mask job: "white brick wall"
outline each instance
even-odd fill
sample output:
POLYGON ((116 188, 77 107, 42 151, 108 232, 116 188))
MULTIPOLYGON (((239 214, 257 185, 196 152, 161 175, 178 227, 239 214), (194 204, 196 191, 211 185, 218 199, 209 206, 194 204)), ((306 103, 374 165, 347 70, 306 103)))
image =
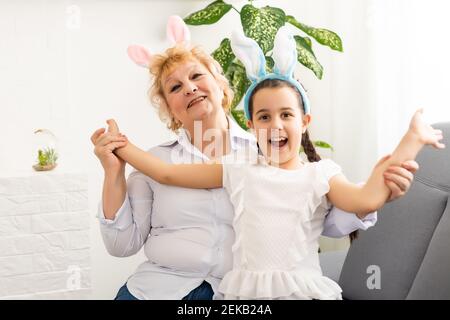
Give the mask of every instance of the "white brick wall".
POLYGON ((38 172, 25 176, 0 178, 0 299, 87 299, 91 292, 90 269, 89 215, 88 210, 88 189, 87 176, 83 174, 48 172, 38 172))

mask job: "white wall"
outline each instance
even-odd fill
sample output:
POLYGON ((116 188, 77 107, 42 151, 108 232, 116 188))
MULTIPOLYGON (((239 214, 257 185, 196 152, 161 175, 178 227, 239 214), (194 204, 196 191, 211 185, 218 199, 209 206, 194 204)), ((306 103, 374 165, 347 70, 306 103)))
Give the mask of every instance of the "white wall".
MULTIPOLYGON (((89 138, 94 130, 104 125, 106 119, 114 117, 124 132, 139 146, 147 148, 169 139, 171 135, 161 123, 147 100, 146 93, 149 84, 146 72, 128 60, 126 49, 129 44, 140 43, 160 52, 165 46, 165 26, 167 17, 173 14, 184 16, 205 6, 211 1, 157 1, 141 0, 125 1, 89 0, 76 1, 42 0, 14 1, 0 0, 0 125, 5 136, 0 141, 0 172, 28 171, 34 160, 32 141, 33 131, 38 128, 51 129, 59 138, 61 172, 67 168, 76 168, 89 174, 89 202, 91 215, 92 299, 111 299, 144 257, 141 253, 133 257, 121 259, 109 256, 104 248, 96 219, 97 205, 101 195, 102 169, 94 154, 89 138)), ((336 149, 335 153, 324 152, 324 156, 331 156, 343 166, 345 172, 351 180, 361 181, 371 169, 366 164, 374 161, 375 157, 370 146, 374 138, 369 114, 367 118, 367 132, 355 134, 352 130, 352 121, 356 121, 364 111, 367 91, 363 68, 367 51, 363 25, 364 5, 357 0, 304 0, 300 1, 256 1, 255 5, 269 4, 280 7, 307 24, 332 29, 342 37, 344 44, 344 53, 335 52, 314 43, 317 55, 325 70, 323 81, 318 81, 310 71, 299 67, 299 75, 308 89, 313 105, 313 138, 329 141, 336 149), (342 117, 348 129, 343 133, 330 120, 335 117, 342 117)), ((210 26, 190 27, 193 41, 201 44, 211 52, 229 32, 240 23, 236 12, 231 12, 217 24, 210 26)), ((238 9, 245 2, 231 1, 238 9)))
POLYGON ((55 170, 44 174, 33 172, 22 176, 0 177, 0 299, 86 299, 91 296, 90 221, 88 198, 88 179, 86 174, 59 173, 55 170))

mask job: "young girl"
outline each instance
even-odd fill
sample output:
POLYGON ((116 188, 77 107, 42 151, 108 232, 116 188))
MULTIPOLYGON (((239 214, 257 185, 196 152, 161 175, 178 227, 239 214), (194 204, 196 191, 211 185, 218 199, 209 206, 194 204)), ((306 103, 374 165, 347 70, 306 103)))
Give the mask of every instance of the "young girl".
MULTIPOLYGON (((388 166, 414 158, 426 143, 442 149, 442 133, 423 122, 420 110, 414 114, 409 129, 389 160, 374 169, 366 184, 362 186, 349 183, 342 173, 340 167, 331 160, 319 160, 311 143, 306 144, 305 152, 310 162, 306 163, 301 160, 299 153, 302 139, 309 141, 306 130, 311 120, 309 102, 302 86, 292 77, 297 55, 293 36, 283 26, 277 34, 273 48, 274 73, 266 75, 264 54, 253 40, 234 34, 232 40, 232 47, 235 54, 244 64, 252 84, 245 96, 244 105, 249 127, 255 132, 261 154, 252 153, 236 158, 229 156, 223 157, 221 163, 172 165, 164 162, 130 144, 115 150, 116 154, 136 168, 160 183, 192 188, 226 188, 235 210, 233 225, 236 237, 233 247, 233 269, 225 275, 218 289, 225 299, 341 299, 341 289, 336 283, 322 275, 318 254, 318 243, 326 213, 331 204, 344 210, 362 216, 383 206, 391 193, 384 183, 383 173, 388 166)), ((190 108, 194 108, 204 100, 203 94, 192 87, 190 108)), ((109 131, 119 133, 114 121, 109 121, 109 131)))

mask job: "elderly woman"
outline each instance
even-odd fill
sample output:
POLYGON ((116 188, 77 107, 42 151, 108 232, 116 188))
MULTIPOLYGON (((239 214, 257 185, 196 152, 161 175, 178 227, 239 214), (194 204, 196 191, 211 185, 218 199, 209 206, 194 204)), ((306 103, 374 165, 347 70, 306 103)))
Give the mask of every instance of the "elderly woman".
MULTIPOLYGON (((98 214, 104 243, 109 253, 114 256, 123 257, 134 255, 143 247, 148 260, 141 264, 118 292, 116 299, 212 299, 223 276, 232 267, 232 245, 235 237, 232 228, 233 208, 224 189, 189 189, 159 184, 139 171, 133 171, 126 181, 124 171, 125 163, 112 152, 126 143, 123 139, 99 128, 90 138, 95 146, 95 152, 104 169, 103 195, 98 214)), ((147 151, 168 162, 182 162, 189 163, 209 160, 247 148, 255 147, 255 138, 239 127, 229 115, 228 111, 232 98, 232 93, 218 63, 210 56, 197 47, 191 48, 180 44, 159 55, 153 56, 149 65, 150 72, 153 76, 153 84, 150 94, 153 102, 159 109, 160 115, 170 129, 178 133, 178 138, 153 148, 147 151)), ((334 237, 343 237, 358 229, 366 229, 376 223, 376 212, 361 220, 357 216, 333 208, 326 218, 323 235, 334 237)), ((416 162, 410 161, 399 167, 392 167, 386 181, 392 192, 391 199, 401 196, 410 186, 415 171, 418 167, 416 162)))

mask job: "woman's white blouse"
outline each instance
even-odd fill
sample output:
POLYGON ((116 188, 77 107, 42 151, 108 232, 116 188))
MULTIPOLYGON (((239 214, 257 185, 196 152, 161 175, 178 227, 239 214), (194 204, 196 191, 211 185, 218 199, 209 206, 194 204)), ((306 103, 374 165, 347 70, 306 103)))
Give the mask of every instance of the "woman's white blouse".
MULTIPOLYGON (((112 256, 123 257, 134 255, 143 247, 147 258, 128 279, 127 286, 131 294, 140 299, 181 299, 205 280, 210 283, 215 293, 224 274, 232 268, 232 253, 231 249, 235 236, 232 226, 234 210, 225 189, 190 189, 164 185, 158 183, 138 171, 132 171, 127 180, 127 193, 124 202, 113 220, 105 219, 101 200, 99 204, 98 215, 102 237, 107 250, 112 256)), ((185 131, 181 130, 177 140, 152 148, 149 152, 169 163, 190 163, 210 160, 191 144, 185 131)), ((355 215, 333 208, 325 218, 323 235, 333 237, 342 237, 357 229, 365 230, 375 224, 377 219, 376 212, 368 215, 363 221, 355 215)), ((255 147, 255 138, 230 119, 230 140, 232 152, 255 147)))

